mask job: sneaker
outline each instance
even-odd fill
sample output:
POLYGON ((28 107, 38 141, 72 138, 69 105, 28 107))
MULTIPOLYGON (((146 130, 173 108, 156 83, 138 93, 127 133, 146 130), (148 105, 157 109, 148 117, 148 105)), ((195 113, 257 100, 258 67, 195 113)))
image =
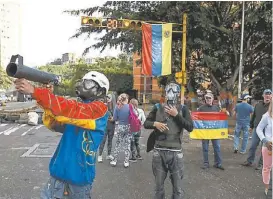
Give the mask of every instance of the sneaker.
POLYGON ((221 170, 225 170, 223 166, 221 165, 213 165, 214 168, 217 168, 221 170))
POLYGON ((262 165, 257 165, 259 166, 255 167, 255 170, 261 170, 262 169, 262 165))
POLYGON ((234 152, 236 155, 238 153, 238 149, 235 149, 234 152))
POLYGON ((113 160, 115 158, 111 155, 109 155, 105 158, 108 160, 113 160))
POLYGON ((129 161, 132 162, 137 162, 137 159, 135 158, 130 158, 129 161))
POLYGON ((241 151, 240 150, 240 154, 245 154, 247 152, 245 151, 246 152, 241 151))
POLYGON ((127 168, 129 167, 129 162, 124 162, 124 167, 127 168))
POLYGON ((115 167, 117 163, 116 161, 112 160, 110 163, 111 166, 115 167))
POLYGON ((269 189, 265 188, 265 192, 264 192, 267 197, 268 194, 268 190, 269 189))
POLYGON ((201 166, 201 169, 205 169, 204 170, 209 168, 209 165, 208 164, 203 164, 205 165, 201 166))
POLYGON ((103 162, 103 160, 102 156, 98 156, 98 161, 99 163, 103 162))
POLYGON ((246 161, 242 164, 240 165, 248 167, 252 166, 252 163, 251 163, 247 161, 246 161))
POLYGON ((135 157, 139 160, 143 160, 143 158, 139 155, 138 155, 135 157))

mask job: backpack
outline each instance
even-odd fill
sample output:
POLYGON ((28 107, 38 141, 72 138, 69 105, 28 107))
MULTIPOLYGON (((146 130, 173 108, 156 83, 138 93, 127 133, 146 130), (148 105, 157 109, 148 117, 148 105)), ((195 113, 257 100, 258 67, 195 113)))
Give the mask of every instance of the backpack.
POLYGON ((129 105, 129 120, 130 128, 130 132, 139 132, 141 128, 141 124, 140 120, 139 120, 137 115, 135 113, 133 109, 133 107, 130 103, 129 105))

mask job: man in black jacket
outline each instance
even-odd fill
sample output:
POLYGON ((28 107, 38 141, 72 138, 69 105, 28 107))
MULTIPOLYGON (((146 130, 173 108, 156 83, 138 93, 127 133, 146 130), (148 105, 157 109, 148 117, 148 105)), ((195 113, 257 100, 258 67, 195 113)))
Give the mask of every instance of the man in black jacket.
POLYGON ((172 81, 171 83, 167 84, 165 88, 166 95, 165 99, 165 103, 161 104, 156 104, 153 108, 146 119, 144 126, 147 129, 154 129, 153 133, 149 136, 147 147, 151 148, 150 143, 152 143, 154 151, 152 163, 152 167, 156 185, 155 190, 155 199, 165 199, 164 182, 167 176, 167 173, 170 172, 170 177, 173 188, 172 199, 182 199, 184 195, 184 192, 182 188, 183 170, 183 155, 181 143, 181 136, 184 129, 190 132, 193 130, 193 123, 188 109, 186 106, 182 106, 178 101, 180 92, 180 86, 172 81), (154 140, 151 142, 149 141, 154 140))
MULTIPOLYGON (((250 129, 254 129, 252 131, 252 141, 251 146, 249 150, 249 153, 247 161, 242 164, 244 166, 252 166, 253 162, 254 162, 256 150, 260 142, 260 140, 256 132, 256 128, 258 125, 264 113, 265 114, 267 112, 272 96, 272 92, 270 89, 266 89, 265 91, 264 89, 263 96, 264 100, 256 105, 250 123, 250 129)), ((262 164, 262 155, 257 168, 258 169, 260 169, 262 164)))

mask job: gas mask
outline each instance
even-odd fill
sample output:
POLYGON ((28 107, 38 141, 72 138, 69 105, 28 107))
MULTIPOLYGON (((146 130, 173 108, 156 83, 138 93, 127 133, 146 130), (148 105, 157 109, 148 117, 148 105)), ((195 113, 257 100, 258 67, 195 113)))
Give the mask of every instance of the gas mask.
POLYGON ((100 98, 100 99, 104 98, 108 91, 109 87, 109 82, 105 75, 104 75, 101 73, 94 71, 90 71, 92 72, 87 73, 81 80, 77 81, 75 86, 75 90, 77 97, 81 98, 82 101, 90 100, 92 101, 100 98))
POLYGON ((180 94, 180 86, 177 84, 173 82, 169 83, 168 83, 165 88, 165 97, 168 105, 175 105, 179 102, 178 101, 180 94))

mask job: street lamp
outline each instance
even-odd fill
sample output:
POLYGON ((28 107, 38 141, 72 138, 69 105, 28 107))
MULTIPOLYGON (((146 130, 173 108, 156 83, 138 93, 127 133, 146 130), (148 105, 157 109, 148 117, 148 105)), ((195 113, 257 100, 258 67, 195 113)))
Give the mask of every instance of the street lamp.
POLYGON ((245 13, 244 0, 243 2, 242 17, 242 23, 241 36, 241 40, 240 55, 239 71, 238 91, 238 100, 240 97, 242 88, 241 88, 243 76, 242 72, 243 74, 243 47, 244 31, 244 11, 245 13))

